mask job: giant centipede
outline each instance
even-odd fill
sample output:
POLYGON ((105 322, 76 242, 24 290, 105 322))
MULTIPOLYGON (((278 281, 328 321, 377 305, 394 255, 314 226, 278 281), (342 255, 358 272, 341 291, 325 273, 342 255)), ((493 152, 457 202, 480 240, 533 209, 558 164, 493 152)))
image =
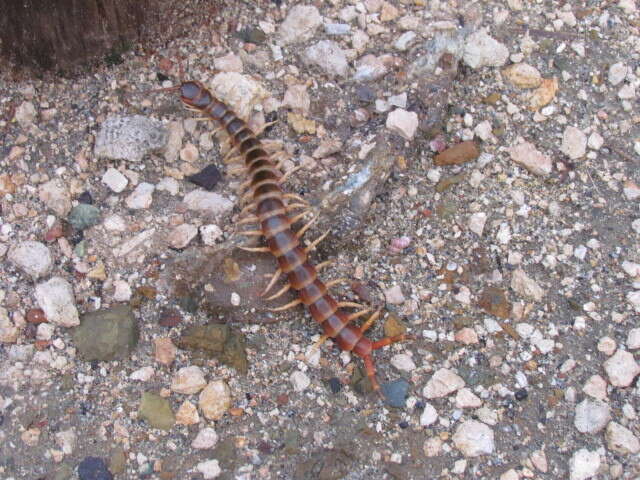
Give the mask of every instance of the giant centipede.
POLYGON ((341 350, 351 352, 362 359, 373 390, 381 394, 372 354, 376 350, 391 344, 411 338, 407 333, 372 341, 364 335, 380 314, 380 310, 375 311, 360 327, 352 322, 371 310, 366 309, 350 314, 343 309, 360 305, 349 302, 339 302, 328 292, 334 281, 324 283, 318 276, 318 270, 329 262, 315 265, 310 262, 309 253, 329 232, 304 247, 300 237, 311 227, 315 217, 294 233, 292 226, 304 217, 305 213, 290 216, 291 211, 307 204, 299 196, 284 192, 282 185, 289 172, 283 174, 254 132, 224 103, 216 98, 201 82, 187 81, 166 90, 180 91, 180 101, 187 109, 199 112, 227 133, 233 147, 243 159, 248 178, 244 185, 248 192, 243 197, 250 202, 243 210, 248 216, 240 222, 244 224, 254 223, 259 225, 259 229, 240 233, 263 237, 266 245, 261 247, 240 247, 245 250, 271 253, 277 261, 278 267, 262 294, 266 294, 284 274, 288 281, 278 292, 266 300, 272 300, 292 289, 297 292, 297 299, 271 311, 280 311, 304 304, 315 321, 319 323, 324 332, 323 339, 331 338, 341 350), (299 203, 288 203, 292 200, 299 203))

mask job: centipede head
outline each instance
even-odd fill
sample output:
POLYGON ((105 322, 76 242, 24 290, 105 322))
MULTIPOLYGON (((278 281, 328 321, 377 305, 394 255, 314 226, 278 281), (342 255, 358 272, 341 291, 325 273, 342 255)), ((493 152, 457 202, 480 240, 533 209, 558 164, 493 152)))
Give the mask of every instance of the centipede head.
POLYGON ((212 96, 204 86, 203 84, 197 81, 187 81, 180 84, 179 88, 180 94, 180 99, 187 109, 200 110, 208 106, 213 100, 212 96))

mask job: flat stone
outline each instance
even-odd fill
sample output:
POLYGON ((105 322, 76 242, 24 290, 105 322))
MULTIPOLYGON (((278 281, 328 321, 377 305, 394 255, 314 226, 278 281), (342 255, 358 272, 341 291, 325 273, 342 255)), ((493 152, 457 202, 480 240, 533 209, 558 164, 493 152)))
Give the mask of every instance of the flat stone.
POLYGON ((446 396, 465 386, 464 380, 452 370, 441 368, 434 373, 423 389, 423 395, 428 399, 445 397, 446 396))
POLYGON ((110 190, 116 193, 120 193, 127 187, 128 183, 128 178, 115 168, 109 167, 102 177, 102 182, 107 185, 110 190))
POLYGON ((170 430, 175 423, 175 418, 170 405, 169 400, 151 392, 143 392, 138 412, 138 416, 146 421, 154 428, 165 430, 170 430))
POLYGON ((61 277, 54 277, 49 280, 37 285, 35 291, 35 296, 39 306, 44 311, 45 315, 49 322, 65 327, 71 327, 79 325, 80 321, 71 284, 61 277))
POLYGON ((463 59, 465 63, 474 69, 479 69, 485 67, 498 67, 505 64, 509 56, 508 48, 503 44, 493 38, 483 29, 468 36, 465 42, 464 48, 463 59))
POLYGON ((487 218, 487 214, 484 212, 478 212, 473 214, 469 217, 468 226, 471 231, 475 233, 480 237, 482 236, 486 222, 487 218))
POLYGON ((169 244, 172 248, 179 249, 185 248, 198 233, 198 228, 191 224, 183 224, 174 228, 169 234, 167 239, 169 244))
POLYGON ((317 29, 322 23, 322 17, 315 6, 297 5, 290 9, 287 16, 280 26, 278 33, 279 41, 281 45, 286 45, 296 43, 301 43, 311 39, 314 35, 317 29))
POLYGON ((132 116, 112 116, 107 118, 100 127, 95 139, 94 155, 99 158, 106 158, 116 160, 125 160, 133 162, 140 162, 145 155, 161 150, 166 146, 168 138, 168 132, 161 122, 140 115, 132 116))
POLYGON ((627 348, 632 350, 640 348, 640 328, 634 328, 628 331, 626 343, 627 348))
POLYGON ((270 95, 262 84, 250 76, 236 72, 221 72, 216 75, 211 82, 212 93, 218 98, 225 103, 242 119, 248 120, 254 108, 270 95))
POLYGON ((388 114, 386 122, 386 127, 393 132, 398 134, 407 140, 413 139, 417 130, 419 122, 417 113, 398 108, 388 114))
POLYGON ((304 51, 303 56, 305 63, 319 67, 325 73, 331 76, 347 77, 349 70, 348 62, 344 52, 337 43, 329 40, 322 40, 309 47, 304 51))
POLYGON ((237 72, 241 73, 243 70, 243 63, 241 58, 230 51, 226 56, 220 57, 214 59, 214 68, 219 71, 224 72, 237 72))
POLYGON ((311 381, 307 375, 303 371, 296 370, 291 374, 290 379, 295 392, 301 392, 307 389, 311 385, 311 381))
POLYGON ((582 391, 586 394, 598 400, 603 401, 607 400, 607 382, 599 375, 593 375, 588 379, 583 388, 582 391))
POLYGON ((405 380, 401 378, 390 382, 383 383, 381 386, 381 390, 385 400, 385 405, 395 408, 405 408, 406 400, 410 384, 405 380))
POLYGON ((483 455, 489 455, 493 453, 494 449, 494 434, 491 428, 485 424, 475 420, 468 420, 458 426, 452 438, 455 446, 467 457, 475 457, 483 455))
POLYGON ((174 376, 170 387, 173 392, 184 394, 192 394, 200 392, 207 384, 204 374, 201 368, 197 366, 190 366, 179 369, 174 376))
POLYGON ((24 241, 10 248, 7 256, 8 260, 25 273, 35 280, 48 274, 52 268, 53 262, 52 256, 50 250, 45 244, 35 241, 24 241))
POLYGON ((632 455, 640 452, 640 442, 634 433, 616 422, 610 422, 607 427, 605 435, 608 448, 617 453, 625 455, 632 455))
POLYGON ((594 477, 597 473, 600 467, 600 454, 596 451, 592 452, 584 448, 583 448, 576 451, 571 458, 569 463, 570 469, 570 480, 585 480, 594 477))
POLYGON ((220 215, 228 212, 232 210, 234 205, 233 202, 217 193, 213 192, 209 192, 202 190, 195 190, 185 195, 183 200, 189 210, 199 211, 209 213, 213 215, 220 215))
POLYGON ((62 180, 58 179, 53 179, 41 185, 38 190, 39 198, 45 205, 60 217, 66 216, 70 211, 72 207, 71 198, 68 190, 62 180))
POLYGON ((157 362, 166 365, 170 365, 175 359, 177 352, 177 348, 172 342, 171 338, 165 337, 160 338, 155 338, 154 341, 155 352, 154 353, 154 357, 157 362))
POLYGON ((416 366, 411 356, 404 354, 397 354, 392 357, 390 363, 396 368, 401 371, 409 372, 415 370, 416 366))
POLYGON ((517 87, 522 88, 536 88, 541 84, 542 78, 539 71, 534 67, 526 63, 516 63, 505 68, 502 72, 507 80, 517 87))
POLYGON ((127 197, 125 202, 128 208, 135 209, 146 209, 150 207, 152 203, 153 197, 153 193, 156 187, 152 184, 144 182, 138 184, 132 193, 127 197))
POLYGON ((635 361, 632 353, 619 349, 618 349, 616 353, 607 360, 603 364, 609 380, 613 386, 620 387, 629 387, 637 375, 640 374, 640 366, 635 361))
POLYGON ((579 129, 573 126, 567 126, 564 131, 562 140, 561 151, 567 155, 570 159, 575 160, 584 156, 586 152, 587 138, 585 134, 579 129))
POLYGON ((222 472, 220 468, 218 460, 214 459, 201 462, 196 465, 196 469, 201 473, 202 473, 205 480, 209 480, 217 478, 222 472))
POLYGON ((512 160, 525 168, 530 172, 536 175, 546 176, 550 174, 553 168, 552 160, 549 156, 545 155, 536 149, 535 145, 525 141, 524 141, 507 149, 508 152, 512 160))
POLYGON ((37 116, 36 110, 32 102, 28 101, 23 101, 16 109, 15 114, 15 118, 22 128, 26 128, 33 124, 37 116))
POLYGON ((311 103, 310 97, 307 91, 307 86, 305 85, 296 84, 289 86, 285 93, 282 104, 283 107, 289 107, 294 112, 303 115, 307 115, 309 111, 311 103))
POLYGON ((194 425, 199 423, 200 419, 198 411, 196 406, 192 403, 188 401, 184 401, 180 406, 175 415, 177 425, 194 425))
POLYGON ((435 156, 434 163, 436 166, 457 165, 469 162, 477 159, 480 154, 480 152, 476 143, 472 141, 465 141, 452 146, 435 156))
POLYGON ((582 433, 591 434, 596 433, 604 429, 611 417, 610 414, 610 409, 607 403, 586 398, 576 406, 575 413, 574 424, 577 430, 582 433))
POLYGON ((100 210, 96 206, 84 203, 80 203, 72 208, 67 219, 74 228, 78 230, 84 230, 96 225, 100 222, 100 210))
MULTIPOLYGON (((77 470, 79 480, 113 480, 113 476, 108 469, 104 459, 97 457, 87 456, 79 464, 77 470)), ((68 479, 72 477, 64 477, 68 479)))
POLYGON ((377 56, 370 54, 364 56, 355 63, 355 72, 352 80, 365 82, 379 79, 388 73, 388 68, 382 56, 377 56))
POLYGON ((86 313, 82 317, 80 325, 73 332, 74 343, 83 359, 87 361, 108 361, 128 358, 137 345, 139 338, 139 329, 132 311, 129 306, 118 305, 113 307, 86 313))
POLYGON ((543 299, 545 292, 536 282, 525 273, 522 269, 518 268, 512 273, 511 288, 519 294, 525 297, 530 298, 536 301, 540 301, 543 299))
POLYGON ((214 428, 206 427, 200 430, 190 445, 195 449, 211 449, 215 447, 218 441, 218 436, 214 428))
POLYGON ((209 383, 201 392, 199 398, 199 407, 205 417, 210 420, 219 420, 230 407, 231 405, 231 392, 227 384, 222 380, 216 380, 209 383))
POLYGON ((626 77, 629 71, 629 67, 625 63, 621 62, 613 63, 609 68, 608 75, 608 81, 614 86, 616 86, 622 82, 626 77))
POLYGON ((420 425, 424 427, 434 424, 438 419, 438 415, 437 411, 434 406, 429 403, 426 403, 422 413, 420 417, 420 425))
POLYGON ((468 408, 478 408, 482 406, 482 402, 480 398, 476 395, 468 388, 463 388, 458 390, 456 395, 455 402, 456 407, 461 409, 468 408))

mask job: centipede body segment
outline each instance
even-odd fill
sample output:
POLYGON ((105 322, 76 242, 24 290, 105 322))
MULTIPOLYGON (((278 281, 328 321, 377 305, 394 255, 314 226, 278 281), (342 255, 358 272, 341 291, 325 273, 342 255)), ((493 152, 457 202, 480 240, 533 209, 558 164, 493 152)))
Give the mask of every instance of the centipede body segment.
POLYGON ((294 233, 292 226, 302 216, 290 216, 294 207, 304 205, 300 203, 294 205, 288 202, 296 196, 283 192, 282 184, 284 176, 248 125, 222 102, 215 98, 200 82, 188 81, 179 85, 180 97, 186 108, 196 111, 210 119, 229 135, 233 147, 243 159, 248 178, 245 184, 248 193, 244 196, 251 202, 245 210, 251 215, 250 219, 259 225, 259 230, 244 233, 264 236, 266 247, 256 247, 254 251, 269 251, 277 260, 278 268, 264 294, 270 289, 281 275, 285 275, 288 283, 280 292, 269 298, 275 298, 289 289, 296 290, 298 299, 277 310, 304 304, 316 322, 320 324, 326 337, 332 338, 341 350, 350 351, 362 359, 373 389, 379 392, 380 387, 376 379, 374 362, 372 356, 373 351, 408 338, 405 334, 372 341, 365 336, 365 332, 371 325, 377 314, 359 327, 352 322, 364 313, 349 314, 344 309, 349 303, 336 301, 328 291, 328 286, 318 276, 318 269, 309 260, 309 252, 317 242, 304 247, 300 237, 310 227, 313 220, 294 233))

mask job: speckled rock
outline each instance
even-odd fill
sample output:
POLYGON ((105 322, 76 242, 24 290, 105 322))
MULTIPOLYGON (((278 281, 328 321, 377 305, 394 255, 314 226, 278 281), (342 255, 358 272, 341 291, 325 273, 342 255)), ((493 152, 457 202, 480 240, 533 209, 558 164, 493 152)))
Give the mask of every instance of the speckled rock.
POLYGON ((140 115, 132 116, 111 116, 101 125, 95 139, 94 153, 96 157, 135 162, 141 161, 144 156, 150 153, 161 150, 167 145, 168 133, 162 122, 140 115))
POLYGON ((170 430, 175 423, 175 418, 170 405, 169 400, 151 392, 146 392, 142 394, 140 405, 138 411, 138 416, 144 419, 154 428, 165 430, 170 430))
POLYGON ((74 343, 83 359, 89 361, 93 360, 106 361, 127 358, 136 347, 139 337, 139 330, 133 313, 129 306, 119 305, 106 309, 98 310, 84 314, 79 327, 74 330, 73 335, 74 343))
POLYGON ((71 284, 61 277, 54 277, 49 280, 37 285, 35 291, 35 297, 40 307, 44 312, 47 319, 53 323, 65 327, 71 327, 79 325, 80 322, 78 312, 76 308, 74 294, 71 284))
POLYGON ((199 407, 205 417, 210 420, 219 420, 231 406, 231 392, 227 384, 222 380, 216 380, 209 383, 200 394, 199 399, 199 407))
POLYGON ((315 6, 307 5, 296 5, 291 8, 287 16, 281 25, 278 34, 280 44, 284 45, 304 42, 311 39, 319 26, 322 24, 322 17, 315 6))
POLYGON ((39 199, 50 209, 60 217, 66 216, 70 211, 72 207, 71 198, 68 190, 65 184, 59 179, 53 179, 41 185, 38 190, 39 199))
POLYGON ((100 210, 96 206, 84 203, 81 203, 72 208, 68 218, 69 223, 75 228, 79 230, 83 230, 91 227, 99 223, 100 219, 100 210))
POLYGON ((635 360, 632 353, 618 349, 616 353, 604 362, 604 367, 610 381, 613 386, 625 388, 629 386, 637 375, 640 374, 640 366, 635 360))
POLYGON ((47 246, 40 242, 34 241, 24 241, 10 248, 7 258, 12 263, 21 270, 28 275, 34 280, 49 273, 52 267, 53 263, 51 252, 47 246))
POLYGON ((604 428, 611 417, 609 405, 598 400, 594 400, 586 398, 576 406, 574 424, 577 430, 582 433, 592 434, 600 431, 604 428))
POLYGON ((494 434, 491 428, 485 424, 474 420, 468 420, 458 426, 452 438, 455 445, 466 457, 475 457, 483 455, 489 455, 493 453, 494 449, 494 434))
POLYGON ((487 34, 486 30, 481 30, 470 35, 466 40, 464 48, 463 59, 467 65, 474 69, 479 69, 483 67, 498 67, 505 64, 509 56, 509 52, 506 46, 487 34))
POLYGON ((329 40, 322 40, 309 47, 304 51, 303 58, 305 63, 319 67, 325 74, 334 76, 347 77, 349 70, 348 62, 344 52, 337 43, 329 40))

